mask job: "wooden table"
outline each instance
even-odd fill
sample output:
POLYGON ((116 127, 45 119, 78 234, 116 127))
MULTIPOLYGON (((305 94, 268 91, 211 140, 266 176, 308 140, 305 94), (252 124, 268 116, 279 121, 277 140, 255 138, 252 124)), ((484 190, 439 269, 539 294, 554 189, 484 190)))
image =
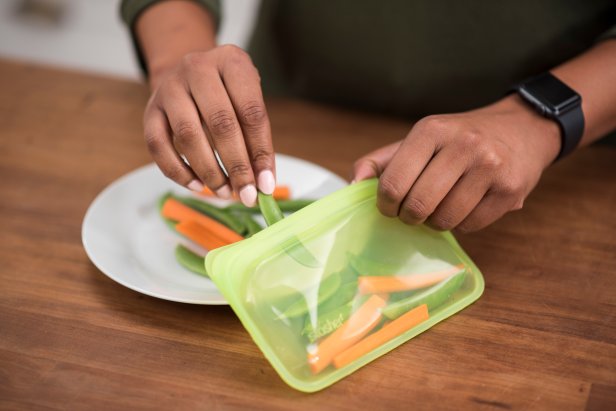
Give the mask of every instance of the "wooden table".
MULTIPOLYGON (((309 395, 291 389, 282 382, 228 307, 178 304, 138 294, 110 280, 90 263, 81 245, 80 228, 85 211, 98 192, 115 179, 150 160, 142 140, 141 117, 148 91, 140 84, 3 61, 0 70, 0 409, 134 410, 211 409, 414 409, 508 409, 603 410, 616 408, 616 150, 605 146, 586 149, 550 169, 520 212, 513 213, 482 232, 458 237, 486 277, 484 297, 467 309, 324 391, 309 395)), ((401 121, 293 101, 269 101, 277 151, 312 160, 346 177, 355 158, 371 149, 403 137, 410 125, 401 121)))

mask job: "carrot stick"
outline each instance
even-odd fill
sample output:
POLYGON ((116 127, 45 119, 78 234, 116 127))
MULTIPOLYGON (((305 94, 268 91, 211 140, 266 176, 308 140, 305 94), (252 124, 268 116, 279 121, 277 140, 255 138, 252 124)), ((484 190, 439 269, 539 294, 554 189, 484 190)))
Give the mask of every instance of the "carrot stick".
MULTIPOLYGON (((276 186, 272 195, 277 200, 286 200, 290 199, 290 188, 284 184, 280 186, 276 186)), ((215 196, 215 194, 212 190, 207 187, 203 187, 205 188, 199 193, 205 196, 215 196)), ((234 192, 233 197, 236 200, 240 198, 234 192)))
POLYGON ((273 197, 277 200, 286 200, 290 199, 291 195, 289 186, 285 186, 281 185, 276 187, 275 188, 272 194, 273 197))
POLYGON ((386 304, 386 298, 378 295, 373 295, 354 313, 350 317, 345 323, 321 342, 313 352, 309 352, 308 357, 308 362, 313 373, 316 374, 320 372, 330 364, 334 357, 358 341, 373 329, 380 321, 382 317, 381 310, 386 304))
POLYGON ((349 364, 359 358, 407 331, 429 318, 428 309, 426 304, 422 304, 406 313, 377 331, 347 349, 333 358, 333 364, 337 369, 349 364))
POLYGON ((243 237, 224 225, 213 219, 195 210, 172 198, 168 198, 163 205, 161 213, 165 217, 178 222, 192 221, 198 223, 205 229, 210 231, 215 236, 227 244, 233 243, 242 240, 243 237))
POLYGON ((358 287, 361 294, 380 293, 386 293, 412 290, 427 287, 440 282, 447 278, 464 270, 464 264, 459 264, 449 268, 439 271, 417 274, 413 274, 386 276, 358 276, 358 287))
POLYGON ((192 220, 186 220, 177 224, 175 228, 178 232, 208 250, 211 250, 230 244, 221 239, 199 223, 192 220))

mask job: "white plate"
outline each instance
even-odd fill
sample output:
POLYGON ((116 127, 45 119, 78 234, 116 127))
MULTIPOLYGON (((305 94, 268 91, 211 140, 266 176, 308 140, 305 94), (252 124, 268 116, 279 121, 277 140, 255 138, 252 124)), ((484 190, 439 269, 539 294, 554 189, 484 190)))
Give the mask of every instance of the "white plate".
MULTIPOLYGON (((103 190, 91 204, 85 216, 82 227, 82 241, 88 257, 102 272, 115 281, 131 289, 151 296, 173 301, 198 304, 228 304, 210 280, 188 271, 177 263, 174 256, 174 248, 178 242, 187 243, 180 236, 172 232, 163 222, 158 214, 157 201, 162 194, 170 190, 183 196, 191 192, 164 177, 154 163, 140 168, 120 178, 103 190)), ((290 186, 293 198, 320 198, 347 185, 343 179, 321 167, 303 160, 289 156, 276 154, 278 184, 290 186)), ((213 199, 213 203, 221 205, 226 201, 213 199)))

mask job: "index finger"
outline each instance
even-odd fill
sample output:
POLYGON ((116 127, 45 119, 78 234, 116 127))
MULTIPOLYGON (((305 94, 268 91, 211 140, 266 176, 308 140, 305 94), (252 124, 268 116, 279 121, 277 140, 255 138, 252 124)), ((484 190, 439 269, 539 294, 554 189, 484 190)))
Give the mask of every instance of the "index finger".
POLYGON ((377 205, 379 209, 385 216, 394 217, 398 215, 402 202, 421 173, 430 161, 434 154, 436 146, 434 141, 429 136, 420 134, 421 132, 417 127, 413 127, 409 134, 402 143, 383 172, 379 180, 377 199, 377 205))

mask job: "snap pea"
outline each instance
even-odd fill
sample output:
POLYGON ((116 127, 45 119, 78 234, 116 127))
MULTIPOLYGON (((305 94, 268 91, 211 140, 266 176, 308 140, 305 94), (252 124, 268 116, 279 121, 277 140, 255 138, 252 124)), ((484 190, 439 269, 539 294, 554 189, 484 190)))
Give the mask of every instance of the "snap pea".
POLYGON ((286 253, 297 262, 302 265, 306 267, 315 268, 320 268, 322 265, 314 256, 297 238, 294 236, 282 246, 286 253))
POLYGON ((246 238, 250 237, 263 229, 263 227, 251 217, 251 215, 246 213, 242 213, 238 217, 243 224, 246 229, 246 238))
MULTIPOLYGON (((321 267, 321 264, 299 240, 296 236, 291 236, 282 246, 286 253, 299 263, 307 267, 317 268, 321 267)), ((266 195, 258 191, 258 204, 267 225, 270 226, 283 219, 284 217, 275 199, 270 195, 266 195)))
POLYGON ((311 291, 309 290, 304 293, 284 311, 279 317, 282 318, 294 318, 306 314, 309 310, 314 309, 320 304, 326 301, 334 295, 340 286, 341 281, 339 273, 335 273, 330 275, 318 284, 318 293, 316 305, 310 306, 304 296, 311 291))
POLYGON ((422 304, 427 304, 429 312, 441 305, 455 292, 460 288, 464 281, 465 277, 464 271, 447 279, 440 283, 429 288, 422 292, 416 293, 405 299, 400 300, 387 306, 382 312, 384 316, 391 320, 395 319, 399 317, 414 308, 422 304))
POLYGON ((193 272, 209 278, 209 276, 205 270, 204 259, 200 256, 194 253, 186 247, 180 244, 178 244, 175 249, 175 257, 178 262, 184 267, 189 270, 193 272))
POLYGON ((354 300, 357 294, 357 273, 349 266, 347 266, 339 272, 342 283, 339 289, 336 291, 335 296, 318 305, 317 310, 317 314, 316 327, 313 327, 312 316, 308 315, 306 316, 302 333, 312 342, 321 337, 334 331, 342 325, 350 315, 354 304, 354 300))
POLYGON ((318 312, 327 312, 347 303, 352 300, 356 295, 358 290, 357 285, 357 280, 343 283, 337 291, 336 293, 336 297, 328 300, 318 306, 318 312))
POLYGON ((246 232, 246 228, 240 220, 230 213, 222 209, 211 204, 192 197, 186 197, 172 196, 177 200, 190 207, 218 221, 241 235, 242 235, 246 232))
POLYGON ((393 264, 388 262, 375 260, 362 255, 359 256, 352 253, 348 252, 347 257, 351 266, 356 271, 362 275, 394 275, 400 268, 402 264, 393 264))
MULTIPOLYGON (((282 212, 294 212, 299 210, 316 201, 311 199, 295 199, 293 200, 278 200, 277 203, 279 207, 282 212)), ((224 208, 227 211, 249 213, 255 214, 260 212, 260 208, 257 206, 251 207, 247 207, 241 203, 237 202, 239 203, 234 203, 224 208)))
POLYGON ((268 226, 270 226, 283 219, 284 216, 276 201, 273 196, 264 194, 258 191, 258 205, 263 216, 268 226))

